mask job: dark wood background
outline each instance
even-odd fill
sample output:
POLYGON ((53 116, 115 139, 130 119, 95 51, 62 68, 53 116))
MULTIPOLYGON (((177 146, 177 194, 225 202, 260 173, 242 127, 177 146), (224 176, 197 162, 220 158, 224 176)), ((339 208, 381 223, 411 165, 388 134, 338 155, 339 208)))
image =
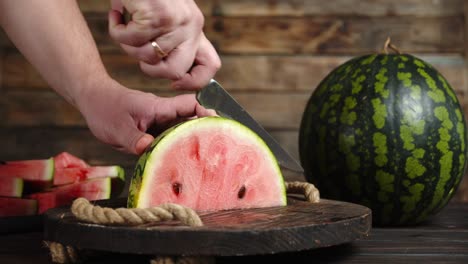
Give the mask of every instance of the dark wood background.
MULTIPOLYGON (((387 36, 402 50, 420 57, 433 64, 447 78, 457 94, 467 116, 468 69, 466 59, 468 55, 468 0, 328 0, 196 0, 206 17, 205 32, 222 57, 223 66, 216 77, 260 123, 264 125, 281 144, 298 158, 298 130, 305 105, 312 92, 325 75, 338 65, 353 56, 380 51, 387 36)), ((6 160, 44 158, 66 151, 81 157, 93 164, 121 164, 131 173, 137 157, 121 153, 95 139, 88 129, 81 114, 50 89, 36 71, 15 48, 4 34, 0 31, 0 87, 2 95, 0 101, 0 159, 6 160)), ((110 38, 107 31, 107 13, 110 1, 77 0, 92 31, 104 62, 111 75, 128 87, 153 92, 167 97, 174 93, 168 88, 168 82, 149 78, 140 73, 136 61, 126 56, 110 38)), ((457 192, 455 200, 468 202, 468 174, 457 192)))

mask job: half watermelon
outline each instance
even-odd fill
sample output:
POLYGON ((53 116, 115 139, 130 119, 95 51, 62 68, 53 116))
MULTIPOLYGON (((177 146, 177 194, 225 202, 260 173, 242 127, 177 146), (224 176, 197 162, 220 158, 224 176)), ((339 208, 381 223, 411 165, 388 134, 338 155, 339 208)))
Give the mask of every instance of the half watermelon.
POLYGON ((283 178, 274 155, 259 136, 243 125, 233 120, 219 117, 205 117, 184 122, 167 130, 155 139, 147 151, 140 158, 134 172, 129 191, 128 206, 142 208, 155 206, 165 203, 177 203, 199 211, 211 211, 244 208, 282 206, 286 205, 286 196, 283 178))

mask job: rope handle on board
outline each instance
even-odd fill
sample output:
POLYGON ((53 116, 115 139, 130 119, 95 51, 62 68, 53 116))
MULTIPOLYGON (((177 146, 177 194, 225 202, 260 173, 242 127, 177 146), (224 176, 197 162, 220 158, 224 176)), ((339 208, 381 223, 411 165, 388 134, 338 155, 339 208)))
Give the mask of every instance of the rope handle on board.
POLYGON ((183 225, 192 226, 202 226, 203 224, 200 218, 194 210, 177 204, 170 203, 150 208, 119 208, 115 209, 111 208, 97 206, 92 204, 85 198, 78 198, 73 203, 71 209, 72 213, 80 220, 87 222, 106 225, 124 225, 133 226, 142 224, 175 220, 179 220, 183 225))
MULTIPOLYGON (((169 203, 150 208, 119 208, 115 209, 94 205, 84 198, 78 198, 73 203, 71 207, 72 212, 79 220, 96 224, 111 225, 121 225, 134 226, 143 224, 175 220, 179 220, 183 225, 192 226, 203 226, 201 219, 193 209, 176 204, 169 203)), ((52 261, 56 263, 74 263, 78 262, 78 253, 76 249, 70 246, 66 246, 57 242, 46 241, 45 244, 50 249, 52 261)), ((311 183, 295 181, 297 182, 286 182, 285 185, 287 194, 302 194, 308 202, 314 203, 318 203, 320 199, 319 190, 311 183)), ((152 260, 150 264, 169 263, 199 263, 211 262, 211 259, 183 258, 179 258, 175 260, 169 257, 159 257, 152 260)))
MULTIPOLYGON (((86 198, 78 198, 73 203, 71 209, 72 213, 79 219, 83 221, 97 224, 110 225, 125 225, 134 226, 143 224, 175 220, 179 220, 183 225, 192 226, 202 226, 203 224, 200 218, 196 212, 190 208, 175 204, 170 203, 150 208, 118 208, 116 209, 97 206, 92 204, 86 198)), ((319 190, 312 184, 304 182, 286 182, 285 186, 287 194, 302 194, 310 202, 315 203, 319 201, 319 190)))

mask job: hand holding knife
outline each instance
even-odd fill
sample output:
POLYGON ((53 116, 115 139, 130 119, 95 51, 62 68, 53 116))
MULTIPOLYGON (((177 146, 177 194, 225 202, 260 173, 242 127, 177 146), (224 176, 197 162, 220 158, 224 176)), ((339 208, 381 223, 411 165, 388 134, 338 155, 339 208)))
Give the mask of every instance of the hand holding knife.
POLYGON ((177 0, 170 1, 162 0, 140 0, 138 1, 122 1, 127 7, 114 6, 109 16, 109 32, 113 39, 118 43, 125 52, 139 61, 141 71, 152 77, 172 80, 172 88, 178 90, 197 90, 202 88, 215 74, 221 66, 221 61, 215 49, 202 30, 203 21, 203 15, 199 9, 193 1, 177 0))
MULTIPOLYGON (((276 157, 280 166, 295 172, 303 173, 304 171, 299 162, 292 157, 288 152, 284 150, 270 134, 247 113, 236 101, 218 82, 213 79, 211 79, 208 85, 197 92, 196 97, 199 103, 206 108, 215 110, 220 116, 233 119, 243 124, 255 132, 261 137, 276 157)), ((159 46, 155 40, 150 44, 154 49, 156 54, 162 59, 168 55, 159 46)), ((131 16, 125 8, 123 16, 126 24, 131 20, 131 16)))

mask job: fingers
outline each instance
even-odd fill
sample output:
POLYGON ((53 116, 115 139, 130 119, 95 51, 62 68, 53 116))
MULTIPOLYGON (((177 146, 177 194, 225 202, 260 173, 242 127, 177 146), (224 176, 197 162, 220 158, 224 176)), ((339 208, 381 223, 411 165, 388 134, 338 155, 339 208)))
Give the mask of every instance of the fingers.
POLYGON ((192 41, 188 41, 181 44, 168 55, 165 59, 154 65, 149 64, 144 62, 140 62, 140 67, 143 72, 148 75, 153 77, 170 79, 171 80, 179 80, 189 71, 192 66, 195 59, 196 51, 195 47, 196 47, 192 41))
MULTIPOLYGON (((178 123, 192 118, 216 115, 213 110, 209 110, 198 104, 194 94, 187 94, 165 98, 153 96, 140 92, 132 93, 126 95, 126 99, 130 103, 125 103, 122 108, 123 112, 118 112, 115 117, 113 112, 104 112, 104 116, 95 120, 87 120, 92 132, 101 140, 111 145, 115 148, 121 151, 138 155, 141 155, 149 145, 153 142, 154 138, 151 134, 157 135, 166 129, 178 123)), ((110 107, 114 104, 111 102, 106 106, 110 107)), ((93 118, 97 115, 93 114, 93 118)))
POLYGON ((199 117, 217 116, 219 116, 218 115, 215 110, 211 109, 204 108, 203 106, 199 105, 197 105, 196 112, 197 113, 196 116, 199 117))
POLYGON ((120 43, 121 47, 131 56, 139 60, 141 70, 146 74, 153 77, 173 80, 173 89, 196 90, 206 85, 219 69, 222 64, 214 48, 203 33, 204 18, 202 13, 194 1, 174 0, 170 3, 166 1, 157 1, 143 0, 139 1, 129 0, 123 0, 119 5, 113 4, 114 10, 109 11, 109 32, 113 39, 120 43), (123 5, 132 15, 132 20, 125 24, 120 11, 123 5), (161 48, 162 52, 169 55, 163 58, 155 50, 151 44, 153 40, 161 48))
POLYGON ((122 0, 111 0, 111 8, 114 10, 121 11, 119 12, 123 13, 123 5, 121 1, 122 0))
POLYGON ((140 137, 135 145, 135 154, 140 155, 144 152, 147 147, 153 142, 154 138, 154 137, 148 134, 146 134, 141 137, 140 137))
POLYGON ((178 117, 186 118, 189 117, 199 117, 212 116, 217 115, 215 111, 211 109, 207 109, 202 106, 198 103, 194 94, 184 94, 171 98, 173 106, 176 111, 178 117))
MULTIPOLYGON (((128 54, 133 57, 147 64, 153 65, 158 63, 163 59, 157 55, 154 47, 152 46, 151 42, 148 42, 139 47, 136 47, 124 44, 121 44, 122 49, 128 54)), ((173 32, 166 34, 155 39, 154 41, 158 44, 162 51, 168 54, 177 47, 183 43, 185 31, 183 27, 173 32)))
POLYGON ((151 135, 149 134, 145 134, 142 136, 137 140, 135 145, 115 146, 113 147, 116 149, 122 152, 133 154, 140 155, 150 146, 154 139, 155 138, 151 135))
POLYGON ((204 34, 203 34, 200 41, 200 45, 195 58, 195 66, 180 79, 173 82, 171 86, 175 89, 193 90, 197 90, 205 86, 213 77, 220 68, 221 66, 221 61, 216 51, 204 34))
POLYGON ((141 131, 134 126, 132 120, 127 120, 126 122, 124 121, 122 126, 119 127, 118 132, 112 131, 115 138, 115 143, 117 143, 116 147, 120 150, 130 153, 135 154, 139 154, 146 147, 145 145, 149 139, 147 136, 145 137, 147 134, 141 131), (143 139, 142 143, 140 141, 143 139))
POLYGON ((151 144, 154 139, 154 137, 140 130, 136 126, 132 125, 135 123, 131 120, 126 120, 129 122, 124 122, 124 124, 118 128, 118 131, 111 132, 115 139, 114 143, 114 147, 121 151, 125 152, 139 155, 151 144))
POLYGON ((113 39, 119 42, 119 43, 138 47, 143 45, 147 43, 156 36, 162 35, 163 33, 162 29, 158 27, 151 27, 143 22, 137 23, 133 21, 129 21, 126 25, 123 21, 122 14, 118 11, 114 10, 110 10, 108 16, 108 20, 109 22, 108 27, 109 33, 113 39))
POLYGON ((198 90, 207 84, 214 76, 221 66, 221 61, 216 51, 206 37, 202 34, 199 41, 198 50, 193 51, 193 46, 186 42, 182 44, 171 52, 167 58, 153 65, 145 62, 141 62, 140 66, 143 72, 152 77, 163 78, 169 79, 174 81, 172 85, 173 89, 194 90, 198 90))
POLYGON ((152 117, 144 121, 144 126, 140 129, 144 130, 148 133, 155 136, 160 134, 165 130, 179 123, 193 118, 217 115, 213 110, 209 110, 198 104, 194 94, 184 94, 173 97, 157 97, 152 109, 146 112, 147 115, 152 117))
POLYGON ((172 119, 197 117, 210 116, 217 115, 214 111, 205 108, 198 103, 194 94, 185 94, 166 98, 158 98, 161 100, 156 110, 158 120, 163 121, 168 121, 172 119))
POLYGON ((161 0, 157 1, 151 0, 143 0, 135 1, 122 1, 120 6, 114 4, 115 8, 109 12, 109 32, 112 38, 121 44, 136 47, 140 47, 156 39, 158 42, 165 42, 165 38, 171 43, 167 43, 168 49, 164 51, 168 53, 177 46, 184 41, 197 38, 203 29, 204 17, 194 1, 179 0, 167 1, 161 0), (119 9, 122 9, 122 3, 131 15, 132 19, 126 23, 123 21, 122 14, 119 9))

